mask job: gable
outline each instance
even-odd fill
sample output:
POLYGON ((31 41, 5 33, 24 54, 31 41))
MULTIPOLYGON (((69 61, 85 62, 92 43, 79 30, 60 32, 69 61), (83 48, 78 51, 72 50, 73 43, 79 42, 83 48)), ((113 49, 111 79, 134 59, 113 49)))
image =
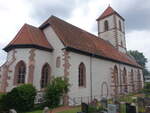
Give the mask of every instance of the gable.
POLYGON ((17 34, 13 40, 3 49, 7 52, 14 48, 35 48, 44 50, 48 51, 52 51, 53 48, 52 47, 48 41, 47 40, 43 32, 39 29, 33 26, 26 24, 25 24, 17 34))

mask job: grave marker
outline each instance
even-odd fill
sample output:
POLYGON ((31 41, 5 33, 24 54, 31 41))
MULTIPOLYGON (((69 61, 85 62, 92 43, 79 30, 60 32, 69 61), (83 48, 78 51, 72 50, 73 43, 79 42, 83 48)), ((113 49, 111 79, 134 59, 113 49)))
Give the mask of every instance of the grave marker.
POLYGON ((108 113, 117 113, 117 106, 113 104, 108 104, 108 113))
POLYGON ((17 113, 16 110, 12 109, 10 109, 9 113, 17 113))

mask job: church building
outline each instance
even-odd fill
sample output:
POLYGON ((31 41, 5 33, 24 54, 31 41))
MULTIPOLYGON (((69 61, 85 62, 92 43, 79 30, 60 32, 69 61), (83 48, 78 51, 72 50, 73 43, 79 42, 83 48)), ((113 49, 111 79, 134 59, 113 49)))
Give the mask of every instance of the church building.
POLYGON ((64 101, 71 103, 71 100, 75 100, 81 99, 82 101, 89 102, 91 99, 96 98, 106 97, 108 98, 120 95, 129 93, 138 92, 143 86, 143 77, 142 68, 134 59, 134 58, 127 54, 125 34, 125 24, 124 26, 125 19, 112 8, 109 6, 102 14, 101 16, 96 19, 98 28, 98 36, 97 36, 66 22, 58 17, 52 16, 46 20, 43 24, 38 27, 35 27, 31 25, 25 24, 23 26, 14 38, 4 49, 7 53, 7 57, 6 61, 0 68, 0 92, 8 92, 15 87, 21 84, 33 84, 38 92, 42 92, 47 85, 51 80, 52 77, 56 77, 60 76, 68 78, 70 84, 69 91, 64 101))

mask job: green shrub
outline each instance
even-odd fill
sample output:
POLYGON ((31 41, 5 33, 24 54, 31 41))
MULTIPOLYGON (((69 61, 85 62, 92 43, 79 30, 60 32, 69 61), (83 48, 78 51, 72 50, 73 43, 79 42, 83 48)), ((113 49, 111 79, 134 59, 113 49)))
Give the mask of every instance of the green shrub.
POLYGON ((10 109, 14 109, 18 111, 18 112, 27 111, 33 108, 34 104, 34 100, 36 95, 36 90, 32 85, 28 84, 23 84, 25 85, 20 85, 20 86, 13 89, 12 90, 11 92, 7 93, 7 95, 5 97, 3 101, 4 107, 5 108, 10 109))
POLYGON ((46 100, 46 104, 50 107, 52 108, 58 106, 60 103, 61 98, 63 95, 64 94, 68 92, 68 85, 69 87, 68 80, 66 79, 61 78, 63 77, 56 77, 58 78, 53 78, 52 80, 46 89, 45 100, 46 100))
POLYGON ((143 90, 144 93, 149 95, 150 93, 150 83, 145 83, 143 90))
POLYGON ((1 94, 0 97, 0 109, 1 113, 5 113, 7 109, 5 106, 4 101, 6 97, 6 94, 1 94))

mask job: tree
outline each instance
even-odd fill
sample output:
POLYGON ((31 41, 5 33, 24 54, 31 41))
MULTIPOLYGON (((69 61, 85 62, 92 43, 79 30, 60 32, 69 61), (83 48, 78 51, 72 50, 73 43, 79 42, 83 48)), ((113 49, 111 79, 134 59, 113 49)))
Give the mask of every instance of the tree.
POLYGON ((145 76, 150 75, 150 73, 148 69, 146 68, 147 58, 144 57, 146 56, 142 55, 144 54, 136 50, 134 51, 130 50, 129 52, 128 50, 128 54, 132 56, 133 58, 134 56, 134 58, 137 62, 139 64, 143 67, 143 75, 145 76))
POLYGON ((21 112, 28 111, 32 109, 34 105, 34 102, 36 94, 36 89, 30 84, 24 84, 22 85, 21 85, 13 89, 5 95, 3 96, 1 101, 3 109, 5 110, 14 109, 18 111, 16 112, 21 112))
POLYGON ((58 78, 53 78, 52 80, 47 87, 46 90, 45 98, 46 102, 47 105, 52 108, 55 107, 57 107, 60 103, 61 97, 69 91, 69 86, 68 79, 65 79, 61 77, 56 77, 58 78))

